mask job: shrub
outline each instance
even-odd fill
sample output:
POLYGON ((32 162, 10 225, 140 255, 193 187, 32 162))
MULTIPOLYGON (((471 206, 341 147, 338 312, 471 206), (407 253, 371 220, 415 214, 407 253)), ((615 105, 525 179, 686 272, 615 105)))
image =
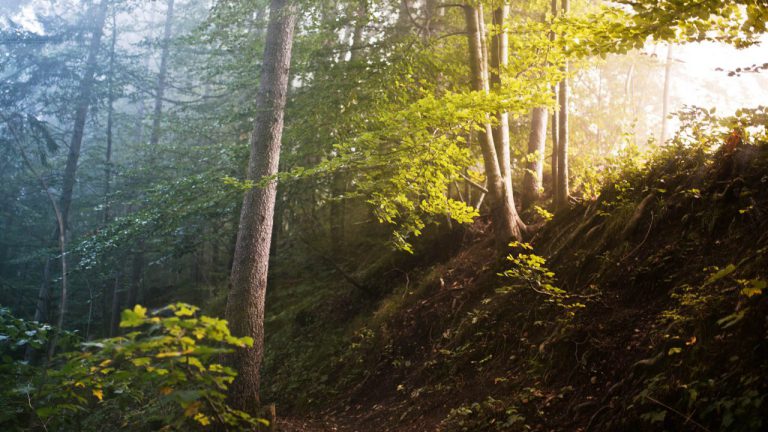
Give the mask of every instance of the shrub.
POLYGON ((237 338, 230 334, 226 321, 206 316, 197 316, 198 308, 178 302, 149 314, 145 308, 137 306, 122 313, 120 327, 130 331, 123 336, 82 343, 80 349, 60 354, 43 374, 40 369, 27 371, 26 382, 16 382, 14 394, 25 395, 27 412, 17 412, 13 419, 0 419, 0 427, 22 428, 18 418, 26 418, 31 429, 104 431, 123 430, 138 431, 161 430, 184 430, 213 428, 250 429, 262 421, 226 405, 226 391, 236 374, 234 370, 218 363, 217 359, 235 347, 245 347, 254 343, 249 337, 237 338))

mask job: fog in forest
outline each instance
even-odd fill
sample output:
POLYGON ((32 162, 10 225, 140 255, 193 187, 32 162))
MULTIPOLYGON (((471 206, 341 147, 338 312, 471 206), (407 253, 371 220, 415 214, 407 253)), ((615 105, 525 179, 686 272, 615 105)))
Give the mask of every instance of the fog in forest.
POLYGON ((766 430, 768 272, 768 7, 760 0, 383 0, 0 0, 0 382, 0 431, 229 430, 304 432, 766 430))

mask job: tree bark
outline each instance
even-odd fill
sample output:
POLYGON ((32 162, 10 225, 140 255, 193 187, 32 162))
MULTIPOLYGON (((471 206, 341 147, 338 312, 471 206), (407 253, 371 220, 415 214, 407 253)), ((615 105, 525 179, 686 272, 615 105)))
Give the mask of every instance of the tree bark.
POLYGON ((662 117, 662 128, 659 143, 663 145, 666 141, 668 133, 668 120, 667 118, 669 114, 669 97, 671 77, 672 61, 673 61, 672 54, 673 51, 671 42, 668 46, 665 68, 665 77, 663 94, 662 117))
MULTIPOLYGON (((568 111, 569 97, 569 85, 567 76, 569 69, 568 61, 566 59, 563 68, 564 77, 560 83, 559 88, 559 105, 560 111, 559 115, 558 162, 557 193, 555 199, 555 208, 559 209, 568 207, 569 187, 568 173, 569 175, 568 160, 569 132, 569 115, 568 111)), ((562 0, 562 11, 565 15, 569 12, 569 0, 562 0)))
POLYGON ((522 207, 525 209, 530 208, 539 198, 542 183, 545 147, 547 130, 548 112, 546 108, 533 108, 531 116, 531 128, 528 143, 528 158, 535 154, 535 159, 527 162, 523 180, 522 207))
MULTIPOLYGON (((235 350, 232 359, 238 374, 230 389, 229 401, 233 407, 253 413, 259 406, 260 369, 264 347, 264 311, 268 269, 268 262, 271 239, 276 191, 276 181, 270 181, 266 186, 249 190, 245 195, 241 212, 238 234, 230 280, 230 289, 227 301, 226 315, 235 336, 251 336, 254 340, 253 347, 235 350)), ((278 169, 284 111, 287 95, 292 44, 297 14, 295 4, 285 0, 272 0, 259 88, 256 101, 258 109, 251 138, 248 179, 258 180, 276 174, 278 169)))
MULTIPOLYGON (((521 239, 525 226, 520 219, 515 208, 511 184, 511 178, 505 178, 503 168, 506 162, 497 150, 495 143, 493 129, 488 117, 479 138, 483 158, 490 200, 491 216, 496 234, 497 246, 504 248, 510 239, 521 239)), ((487 57, 484 55, 483 44, 484 37, 482 8, 465 5, 464 8, 469 48, 472 85, 475 91, 489 92, 487 57)), ((501 64, 502 56, 507 54, 499 51, 498 63, 501 64)), ((501 23, 506 18, 503 9, 500 13, 501 23)), ((503 43, 499 39, 497 47, 502 47, 503 43)))
MULTIPOLYGON (((509 12, 509 5, 504 5, 493 11, 493 23, 496 33, 491 40, 490 73, 490 85, 493 90, 498 92, 501 88, 501 75, 503 68, 507 67, 508 63, 508 37, 506 32, 501 28, 507 19, 509 12)), ((501 174, 504 179, 505 185, 508 191, 512 191, 511 180, 511 162, 510 147, 509 124, 509 117, 507 112, 500 112, 496 114, 498 124, 493 129, 493 133, 494 143, 499 161, 501 174)))
MULTIPOLYGON (((559 111, 557 106, 558 100, 558 85, 552 85, 552 92, 554 96, 555 106, 552 112, 551 121, 552 152, 551 155, 551 193, 553 208, 555 205, 556 198, 558 194, 558 173, 559 169, 558 158, 559 121, 558 115, 559 111)), ((554 17, 558 14, 557 0, 551 0, 551 12, 554 17)), ((549 36, 549 40, 554 43, 556 37, 554 31, 550 31, 549 36)))
MULTIPOLYGON (((559 166, 558 165, 558 150, 559 128, 559 117, 558 119, 559 110, 556 106, 551 115, 551 134, 552 142, 551 165, 551 194, 553 206, 557 195, 557 183, 559 166)), ((557 86, 554 84, 553 89, 554 98, 557 103, 558 97, 557 86)))

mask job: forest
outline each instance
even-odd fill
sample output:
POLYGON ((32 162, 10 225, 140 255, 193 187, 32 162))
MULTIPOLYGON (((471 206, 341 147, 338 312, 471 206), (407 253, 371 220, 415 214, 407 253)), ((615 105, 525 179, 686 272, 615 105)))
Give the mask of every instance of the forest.
POLYGON ((763 431, 768 423, 768 2, 757 0, 0 0, 0 431, 271 431, 276 432, 763 431))

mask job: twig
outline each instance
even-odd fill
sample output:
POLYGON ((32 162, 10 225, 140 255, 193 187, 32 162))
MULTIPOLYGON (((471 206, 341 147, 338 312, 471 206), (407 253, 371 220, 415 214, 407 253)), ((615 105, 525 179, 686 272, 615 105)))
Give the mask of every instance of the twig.
POLYGON ((683 424, 690 422, 702 430, 707 432, 711 432, 709 429, 692 419, 690 415, 686 415, 682 413, 674 408, 648 395, 644 395, 645 398, 669 410, 685 419, 685 423, 683 424))
POLYGON ((31 410, 40 421, 40 423, 44 430, 47 432, 48 430, 46 425, 42 418, 38 415, 31 402, 31 398, 29 392, 25 393, 27 397, 28 405, 31 410))
POLYGON ((375 295, 372 289, 358 281, 337 263, 332 259, 326 256, 316 248, 304 237, 300 237, 299 240, 304 244, 323 261, 334 268, 342 277, 345 280, 356 288, 369 295, 375 295))
POLYGON ((467 183, 486 194, 489 192, 487 188, 477 183, 463 173, 459 173, 459 174, 467 183))

